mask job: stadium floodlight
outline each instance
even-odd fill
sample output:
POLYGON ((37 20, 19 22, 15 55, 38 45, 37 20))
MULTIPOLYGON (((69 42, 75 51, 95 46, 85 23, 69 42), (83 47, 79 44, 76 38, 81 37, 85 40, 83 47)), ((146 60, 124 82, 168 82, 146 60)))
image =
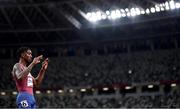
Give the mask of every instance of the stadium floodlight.
POLYGON ((168 1, 167 1, 163 3, 157 4, 154 6, 149 8, 143 9, 138 8, 136 7, 129 9, 130 8, 120 9, 113 10, 109 11, 111 10, 106 10, 105 14, 100 11, 92 12, 88 12, 86 15, 86 17, 89 21, 94 22, 101 20, 104 20, 108 18, 109 19, 115 19, 123 17, 127 17, 141 15, 153 13, 159 12, 167 10, 179 9, 180 7, 180 3, 178 2, 173 1, 175 0, 170 0, 168 1))
POLYGON ((148 9, 146 9, 146 14, 149 14, 150 12, 150 10, 148 9))
POLYGON ((110 15, 110 11, 107 10, 106 13, 106 15, 110 15))
POLYGON ((111 16, 109 14, 108 19, 111 19, 111 16))
POLYGON ((94 12, 92 12, 92 15, 89 20, 93 22, 96 22, 98 19, 97 20, 96 13, 94 12))
POLYGON ((169 1, 170 10, 171 8, 172 10, 176 8, 175 5, 175 4, 174 0, 173 0, 169 1))
POLYGON ((17 95, 17 92, 15 91, 12 92, 13 95, 17 95))
POLYGON ((116 19, 117 18, 116 11, 114 10, 112 11, 111 12, 111 17, 112 19, 116 19))
POLYGON ((70 89, 69 92, 72 93, 75 91, 72 89, 70 89))
POLYGON ((124 10, 127 12, 129 12, 129 9, 127 8, 124 10))
POLYGON ((86 15, 86 18, 89 19, 92 15, 91 11, 90 13, 89 11, 86 15))
POLYGON ((161 7, 163 7, 164 6, 162 2, 161 4, 158 5, 161 7))
POLYGON ((50 94, 52 92, 49 90, 47 90, 46 93, 50 94))
POLYGON ((102 14, 101 17, 104 21, 107 17, 105 14, 102 14))
POLYGON ((108 87, 104 87, 103 90, 104 91, 106 91, 110 89, 108 87))
POLYGON ((82 89, 79 91, 83 92, 86 92, 86 89, 82 89))
POLYGON ((160 12, 161 10, 160 11, 160 6, 157 6, 156 4, 155 8, 156 12, 160 12))
POLYGON ((168 2, 165 2, 165 9, 168 10, 170 9, 169 4, 168 2))
POLYGON ((127 12, 127 15, 128 17, 131 16, 130 12, 127 12))
POLYGON ((116 12, 115 10, 117 18, 120 18, 121 17, 121 13, 120 10, 117 9, 116 12))
POLYGON ((102 19, 101 14, 101 13, 102 12, 98 11, 97 10, 96 15, 97 20, 101 20, 102 19))
POLYGON ((126 86, 125 89, 128 90, 132 88, 131 86, 126 86))
POLYGON ((172 87, 176 87, 176 83, 172 83, 171 86, 172 87))
POLYGON ((41 91, 37 90, 36 93, 37 94, 41 94, 41 91))
POLYGON ((145 13, 144 9, 143 11, 142 9, 140 13, 144 15, 145 13))
POLYGON ((160 7, 160 10, 163 11, 166 9, 164 7, 160 7))
POLYGON ((6 93, 5 92, 1 92, 1 95, 6 95, 6 93))
POLYGON ((125 13, 125 10, 124 9, 120 9, 121 12, 124 13, 125 13))
POLYGON ((180 3, 175 3, 175 7, 178 8, 180 8, 180 3))
POLYGON ((131 8, 130 10, 131 16, 136 16, 136 12, 135 8, 131 8))
POLYGON ((140 15, 141 13, 140 9, 139 8, 135 8, 136 14, 136 15, 140 15))
POLYGON ((129 70, 128 73, 131 74, 132 74, 132 70, 129 70))
POLYGON ((122 17, 126 17, 126 14, 124 13, 121 14, 122 17))
POLYGON ((150 11, 152 12, 150 13, 155 13, 156 11, 154 7, 151 7, 150 11))
POLYGON ((166 5, 166 1, 165 3, 162 3, 163 7, 167 6, 166 5))
POLYGON ((155 86, 151 85, 148 85, 148 88, 153 88, 155 86))
POLYGON ((63 90, 58 90, 59 93, 63 93, 63 90))

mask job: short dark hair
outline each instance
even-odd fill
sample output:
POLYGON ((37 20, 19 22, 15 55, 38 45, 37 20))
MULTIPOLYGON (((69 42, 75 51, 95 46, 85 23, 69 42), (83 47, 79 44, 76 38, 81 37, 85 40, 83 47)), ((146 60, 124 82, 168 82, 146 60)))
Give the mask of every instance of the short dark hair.
POLYGON ((28 50, 32 50, 28 47, 21 47, 17 50, 16 54, 18 59, 19 58, 20 58, 22 53, 26 52, 28 50))

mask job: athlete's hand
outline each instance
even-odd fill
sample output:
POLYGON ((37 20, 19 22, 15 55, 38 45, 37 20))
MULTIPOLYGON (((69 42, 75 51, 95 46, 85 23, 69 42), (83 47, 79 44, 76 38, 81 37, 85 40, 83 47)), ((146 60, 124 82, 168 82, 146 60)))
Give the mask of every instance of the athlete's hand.
POLYGON ((45 70, 46 70, 48 66, 49 60, 47 57, 42 63, 42 69, 45 70))
POLYGON ((41 55, 39 56, 34 58, 32 63, 35 65, 39 63, 40 63, 40 62, 43 57, 43 55, 41 55))

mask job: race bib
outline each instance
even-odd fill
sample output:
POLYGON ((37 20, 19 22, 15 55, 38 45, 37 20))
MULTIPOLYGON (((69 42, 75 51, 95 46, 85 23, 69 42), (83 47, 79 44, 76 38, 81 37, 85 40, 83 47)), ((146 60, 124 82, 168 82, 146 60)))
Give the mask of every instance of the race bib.
POLYGON ((29 87, 33 87, 33 81, 32 77, 28 77, 27 86, 29 87))
POLYGON ((19 103, 21 103, 21 107, 25 108, 28 107, 28 103, 27 100, 24 100, 19 103))

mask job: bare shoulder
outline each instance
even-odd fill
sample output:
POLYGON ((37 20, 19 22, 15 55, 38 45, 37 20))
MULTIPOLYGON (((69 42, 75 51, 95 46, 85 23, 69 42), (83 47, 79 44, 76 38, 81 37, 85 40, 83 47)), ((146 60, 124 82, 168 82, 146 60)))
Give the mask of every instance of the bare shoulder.
POLYGON ((13 69, 20 69, 20 63, 16 63, 13 67, 13 69))
POLYGON ((17 69, 19 65, 19 63, 18 63, 14 64, 11 74, 12 73, 14 76, 14 73, 17 69))

